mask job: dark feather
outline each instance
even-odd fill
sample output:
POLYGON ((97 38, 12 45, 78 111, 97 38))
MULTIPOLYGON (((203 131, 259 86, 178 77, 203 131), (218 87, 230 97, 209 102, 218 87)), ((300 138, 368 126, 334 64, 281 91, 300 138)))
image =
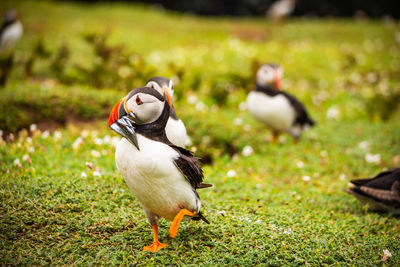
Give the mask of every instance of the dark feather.
POLYGON ((373 178, 361 179, 354 180, 350 181, 357 186, 346 191, 360 199, 368 199, 373 200, 378 203, 382 203, 386 205, 395 209, 400 208, 400 168, 396 168, 391 170, 385 171, 380 173, 373 178))
POLYGON ((359 179, 351 180, 351 183, 357 186, 366 186, 378 189, 383 189, 390 190, 391 187, 393 183, 396 179, 396 177, 400 177, 400 168, 395 168, 380 173, 374 177, 372 178, 359 179))
POLYGON ((180 154, 179 155, 179 156, 175 161, 176 166, 180 169, 181 172, 189 182, 192 186, 196 190, 202 182, 203 180, 203 172, 198 162, 198 158, 194 156, 192 152, 181 147, 171 144, 169 145, 180 154))

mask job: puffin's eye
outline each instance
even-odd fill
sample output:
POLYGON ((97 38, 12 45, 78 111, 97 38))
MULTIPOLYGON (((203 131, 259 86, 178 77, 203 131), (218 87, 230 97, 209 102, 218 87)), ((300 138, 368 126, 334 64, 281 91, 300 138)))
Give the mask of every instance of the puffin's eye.
POLYGON ((138 95, 136 98, 136 104, 139 105, 143 103, 140 97, 138 95))

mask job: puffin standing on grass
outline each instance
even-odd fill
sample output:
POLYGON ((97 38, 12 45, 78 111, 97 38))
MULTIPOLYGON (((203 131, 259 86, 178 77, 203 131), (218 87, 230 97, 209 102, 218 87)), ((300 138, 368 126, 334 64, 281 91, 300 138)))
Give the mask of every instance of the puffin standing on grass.
MULTIPOLYGON (((168 139, 174 144, 178 146, 183 147, 190 145, 191 141, 187 134, 186 128, 182 120, 177 117, 173 104, 170 110, 170 115, 165 129, 168 139)), ((173 86, 173 82, 169 79, 164 77, 158 76, 154 77, 147 81, 146 86, 157 90, 161 95, 163 91, 167 91, 173 99, 173 93, 174 91, 173 86)))
POLYGON ((109 119, 109 127, 123 137, 117 146, 115 154, 117 168, 121 173, 131 191, 139 200, 152 227, 154 235, 154 240, 152 245, 144 247, 144 251, 156 252, 167 245, 158 241, 158 222, 161 217, 172 221, 169 231, 170 238, 176 238, 180 222, 184 219, 202 220, 209 223, 200 211, 201 201, 196 189, 209 187, 213 185, 203 183, 203 172, 197 160, 190 151, 172 144, 166 135, 165 128, 170 115, 171 101, 168 90, 164 90, 162 95, 156 89, 148 87, 142 87, 133 90, 116 104, 112 110, 109 119))
POLYGON ((353 195, 364 205, 369 203, 369 209, 373 211, 382 211, 391 212, 396 215, 400 215, 400 168, 395 168, 390 170, 382 172, 377 175, 373 178, 362 179, 352 180, 351 183, 356 187, 354 187, 345 191, 352 195, 353 195))
POLYGON ((283 132, 287 132, 293 136, 296 142, 298 141, 303 131, 314 125, 315 123, 309 116, 304 106, 293 96, 281 90, 280 82, 282 77, 283 71, 281 67, 276 64, 269 63, 261 66, 257 71, 256 86, 255 90, 249 93, 247 100, 247 105, 250 112, 254 117, 263 123, 272 130, 273 136, 273 141, 277 141, 279 134, 283 132))

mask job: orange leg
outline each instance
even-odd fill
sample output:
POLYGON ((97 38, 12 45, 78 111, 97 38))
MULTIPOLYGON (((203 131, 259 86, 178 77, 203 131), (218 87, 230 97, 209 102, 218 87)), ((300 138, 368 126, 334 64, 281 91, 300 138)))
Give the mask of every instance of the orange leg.
POLYGON ((280 133, 278 132, 273 131, 272 136, 271 143, 278 143, 279 139, 279 137, 280 133))
POLYGON ((185 209, 181 209, 175 217, 171 224, 169 231, 169 234, 171 238, 175 238, 177 235, 178 230, 180 223, 185 215, 192 216, 193 216, 197 213, 195 211, 191 212, 191 211, 185 209))
POLYGON ((164 247, 169 246, 166 244, 162 244, 164 243, 159 242, 158 237, 158 226, 156 225, 152 225, 153 232, 154 234, 154 238, 153 243, 152 245, 143 247, 143 251, 147 251, 156 252, 164 247))

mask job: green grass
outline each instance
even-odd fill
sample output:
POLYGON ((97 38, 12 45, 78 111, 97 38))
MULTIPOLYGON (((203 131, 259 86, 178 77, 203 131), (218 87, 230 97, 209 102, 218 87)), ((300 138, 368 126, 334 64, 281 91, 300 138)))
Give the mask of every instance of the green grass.
POLYGON ((214 188, 200 191, 204 213, 211 223, 183 222, 176 240, 169 240, 167 230, 170 222, 160 221, 160 240, 170 245, 156 254, 141 251, 142 247, 152 242, 151 229, 139 204, 116 169, 114 159, 113 133, 106 126, 106 115, 111 104, 124 95, 117 88, 98 90, 83 84, 49 86, 45 70, 40 72, 42 79, 33 81, 24 79, 17 68, 8 88, 0 90, 2 117, 0 128, 6 129, 16 114, 21 114, 24 127, 39 119, 65 119, 67 110, 82 118, 95 117, 105 121, 83 126, 70 124, 49 136, 42 132, 29 133, 25 130, 15 134, 13 142, 0 142, 0 263, 6 265, 162 265, 263 265, 400 265, 400 220, 392 215, 368 212, 356 199, 344 192, 350 179, 372 176, 384 169, 397 166, 400 155, 399 114, 395 110, 391 120, 383 121, 375 114, 366 109, 366 100, 380 90, 398 90, 400 86, 400 50, 394 43, 395 26, 385 26, 379 21, 359 22, 333 19, 311 20, 296 19, 280 24, 273 24, 263 19, 200 18, 128 4, 101 4, 93 5, 47 2, 6 1, 1 7, 16 5, 23 15, 26 34, 18 46, 17 59, 26 56, 38 36, 42 36, 49 47, 56 48, 66 39, 72 50, 72 59, 90 65, 90 50, 80 36, 89 30, 100 31, 111 28, 111 43, 122 43, 141 55, 163 75, 171 75, 168 65, 172 61, 186 72, 177 87, 176 111, 187 125, 197 155, 212 159, 212 163, 204 166, 205 181, 215 184, 214 188), (304 135, 300 143, 295 145, 289 136, 279 144, 271 144, 265 141, 268 131, 239 106, 245 99, 248 88, 233 87, 222 103, 218 99, 233 75, 250 79, 253 59, 280 62, 285 69, 284 87, 303 101, 318 124, 304 135), (381 162, 366 163, 365 153, 380 154, 381 162), (326 112, 333 107, 341 113, 337 119, 327 119, 326 112), (246 157, 240 152, 249 144, 255 153, 246 157), (389 250, 394 255, 382 264, 383 249, 389 250), (358 146, 363 140, 369 143, 368 152, 358 146), (377 81, 368 80, 369 73, 376 73, 377 81), (230 170, 236 171, 236 177, 227 177, 230 170), (198 98, 194 105, 189 100, 192 95, 198 98), (87 167, 86 162, 93 163, 93 170, 87 167), (96 167, 102 176, 93 175, 96 167), (302 179, 309 175, 308 183, 302 179))

